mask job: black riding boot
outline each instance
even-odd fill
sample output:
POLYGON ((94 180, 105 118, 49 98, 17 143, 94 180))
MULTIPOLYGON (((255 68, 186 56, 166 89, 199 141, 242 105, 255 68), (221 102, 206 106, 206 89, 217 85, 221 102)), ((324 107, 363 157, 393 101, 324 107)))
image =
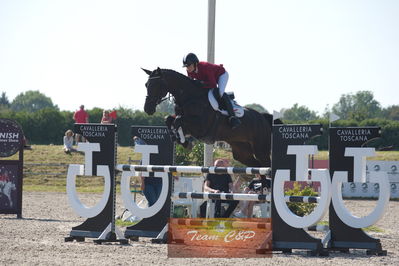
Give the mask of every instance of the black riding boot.
POLYGON ((229 116, 229 123, 232 129, 234 129, 238 127, 241 123, 241 122, 235 115, 231 101, 228 96, 227 94, 223 94, 222 98, 224 102, 225 106, 229 116))

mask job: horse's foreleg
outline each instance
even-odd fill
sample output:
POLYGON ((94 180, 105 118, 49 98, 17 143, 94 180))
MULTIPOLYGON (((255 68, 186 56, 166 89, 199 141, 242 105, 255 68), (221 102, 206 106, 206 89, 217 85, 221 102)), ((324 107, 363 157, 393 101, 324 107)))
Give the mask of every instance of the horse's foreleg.
POLYGON ((185 122, 182 116, 177 116, 174 120, 172 125, 171 126, 173 132, 174 132, 176 139, 178 139, 180 144, 185 148, 191 150, 193 146, 193 144, 189 137, 187 139, 184 125, 184 121, 185 122))
POLYGON ((165 123, 168 129, 171 130, 173 129, 173 125, 176 118, 176 116, 174 115, 169 115, 165 117, 165 123))
POLYGON ((185 138, 183 130, 183 118, 181 116, 177 116, 173 121, 173 124, 171 126, 180 142, 180 143, 184 143, 185 142, 185 138))

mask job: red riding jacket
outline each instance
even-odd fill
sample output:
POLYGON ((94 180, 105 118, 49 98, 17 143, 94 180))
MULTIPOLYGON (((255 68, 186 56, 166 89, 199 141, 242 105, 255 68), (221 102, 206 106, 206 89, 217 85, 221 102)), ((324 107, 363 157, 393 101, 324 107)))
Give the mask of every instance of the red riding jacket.
POLYGON ((204 82, 204 88, 210 89, 211 88, 216 88, 217 86, 219 77, 226 72, 226 71, 223 66, 223 65, 212 64, 207 62, 200 62, 197 64, 197 68, 198 72, 196 74, 195 72, 189 73, 187 72, 188 76, 204 82))

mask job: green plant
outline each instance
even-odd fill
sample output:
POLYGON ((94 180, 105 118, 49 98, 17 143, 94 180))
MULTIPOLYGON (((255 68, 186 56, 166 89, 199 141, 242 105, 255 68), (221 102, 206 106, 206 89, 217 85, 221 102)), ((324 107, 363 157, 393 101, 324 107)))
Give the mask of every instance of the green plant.
POLYGON ((204 151, 204 147, 203 143, 197 141, 191 150, 189 150, 180 145, 176 145, 176 154, 175 161, 177 165, 203 165, 204 151))
MULTIPOLYGON (((301 185, 305 182, 294 182, 293 184, 293 188, 285 192, 285 195, 294 196, 316 196, 318 195, 311 186, 307 184, 303 186, 301 185)), ((300 203, 294 202, 296 203, 287 203, 288 208, 294 213, 297 215, 302 217, 309 214, 313 211, 317 204, 313 203, 300 203)))
POLYGON ((173 212, 172 217, 175 218, 189 218, 187 207, 188 206, 176 206, 173 208, 173 212))

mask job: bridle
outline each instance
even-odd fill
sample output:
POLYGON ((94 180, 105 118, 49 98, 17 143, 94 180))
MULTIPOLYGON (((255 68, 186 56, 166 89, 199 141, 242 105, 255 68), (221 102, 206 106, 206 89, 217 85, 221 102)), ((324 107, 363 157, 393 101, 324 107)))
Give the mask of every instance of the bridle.
MULTIPOLYGON (((147 96, 149 95, 145 96, 150 99, 151 102, 155 102, 156 104, 157 105, 163 102, 164 101, 169 99, 173 97, 170 92, 167 92, 167 96, 166 96, 163 98, 158 99, 156 96, 147 96)), ((165 82, 160 74, 159 76, 149 77, 148 80, 161 79, 161 80, 164 86, 165 82)))

